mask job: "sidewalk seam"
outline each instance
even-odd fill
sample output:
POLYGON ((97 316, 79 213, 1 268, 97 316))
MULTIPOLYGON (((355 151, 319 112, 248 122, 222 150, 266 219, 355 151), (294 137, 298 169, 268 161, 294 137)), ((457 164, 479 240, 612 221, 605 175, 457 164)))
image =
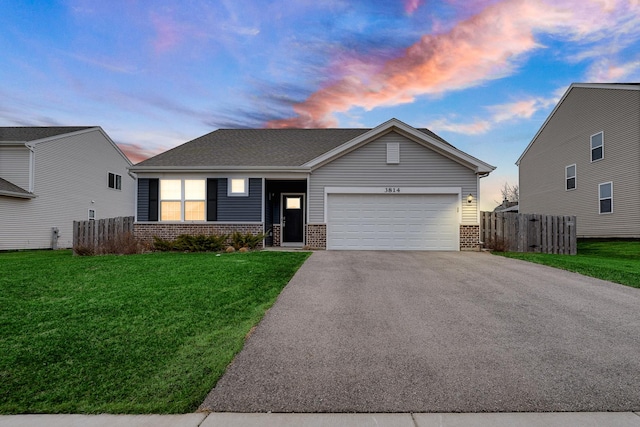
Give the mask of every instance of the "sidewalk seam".
POLYGON ((196 427, 201 427, 202 425, 210 415, 211 413, 212 412, 207 412, 206 416, 202 420, 196 427))
POLYGON ((418 427, 418 425, 414 415, 414 413, 410 413, 412 421, 413 421, 414 427, 418 427))

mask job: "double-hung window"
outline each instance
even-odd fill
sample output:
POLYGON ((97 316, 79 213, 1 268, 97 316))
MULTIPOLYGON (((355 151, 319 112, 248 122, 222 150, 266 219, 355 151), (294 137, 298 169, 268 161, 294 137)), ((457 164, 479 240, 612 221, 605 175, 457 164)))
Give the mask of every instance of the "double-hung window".
POLYGON ((205 217, 206 181, 203 179, 187 180, 173 179, 160 179, 160 215, 161 221, 204 221, 205 217))
POLYGON ((613 209, 613 195, 612 182, 608 182, 599 184, 599 213, 601 214, 612 213, 613 209))
POLYGON ((205 200, 206 196, 205 187, 205 180, 184 180, 185 194, 185 202, 184 200, 185 214, 184 219, 187 221, 197 220, 201 221, 205 220, 205 200))
POLYGON ((117 190, 121 190, 121 183, 122 179, 121 175, 109 172, 108 173, 108 188, 116 189, 117 190))
POLYGON ((181 208, 182 200, 182 180, 168 179, 162 179, 160 182, 160 201, 161 221, 182 221, 182 212, 181 208))
POLYGON ((566 166, 565 171, 565 181, 566 185, 565 186, 566 190, 572 190, 576 188, 576 165, 574 164, 572 165, 566 166))
POLYGON ((602 130, 601 132, 595 134, 591 136, 591 162, 597 161, 603 159, 604 155, 604 138, 602 130))

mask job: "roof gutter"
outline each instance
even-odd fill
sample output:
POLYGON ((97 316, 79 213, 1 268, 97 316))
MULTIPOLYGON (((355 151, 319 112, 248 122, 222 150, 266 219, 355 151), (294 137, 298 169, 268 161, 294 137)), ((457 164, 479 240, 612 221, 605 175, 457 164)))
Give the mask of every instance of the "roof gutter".
POLYGON ((5 196, 19 198, 28 199, 32 199, 36 198, 36 195, 31 193, 24 193, 8 191, 1 191, 0 189, 0 196, 5 196))
POLYGON ((308 167, 294 167, 272 166, 254 167, 256 166, 135 166, 135 165, 128 168, 129 171, 134 173, 145 172, 227 172, 250 173, 286 172, 297 173, 309 173, 311 169, 308 167))

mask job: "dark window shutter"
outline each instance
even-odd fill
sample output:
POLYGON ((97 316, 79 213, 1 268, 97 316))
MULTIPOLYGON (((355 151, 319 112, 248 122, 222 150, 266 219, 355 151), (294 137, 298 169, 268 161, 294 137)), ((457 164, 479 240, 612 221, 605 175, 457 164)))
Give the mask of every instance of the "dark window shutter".
POLYGON ((217 206, 218 184, 218 180, 216 179, 208 178, 206 192, 207 190, 207 208, 206 221, 217 221, 217 206))
POLYGON ((149 179, 149 208, 148 221, 158 221, 159 195, 159 179, 149 179))

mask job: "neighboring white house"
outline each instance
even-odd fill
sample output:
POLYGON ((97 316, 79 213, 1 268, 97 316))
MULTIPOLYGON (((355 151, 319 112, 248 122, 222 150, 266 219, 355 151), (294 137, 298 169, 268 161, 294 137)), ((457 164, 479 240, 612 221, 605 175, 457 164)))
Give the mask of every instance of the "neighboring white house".
POLYGON ((72 247, 72 221, 134 215, 135 202, 135 180, 126 169, 132 164, 101 127, 0 127, 0 250, 51 248, 55 246, 62 248, 72 247))
POLYGON ((572 84, 516 163, 519 167, 519 209, 521 213, 535 213, 555 215, 575 215, 577 219, 577 237, 617 237, 635 238, 640 237, 640 210, 637 205, 640 195, 640 84, 572 84))

